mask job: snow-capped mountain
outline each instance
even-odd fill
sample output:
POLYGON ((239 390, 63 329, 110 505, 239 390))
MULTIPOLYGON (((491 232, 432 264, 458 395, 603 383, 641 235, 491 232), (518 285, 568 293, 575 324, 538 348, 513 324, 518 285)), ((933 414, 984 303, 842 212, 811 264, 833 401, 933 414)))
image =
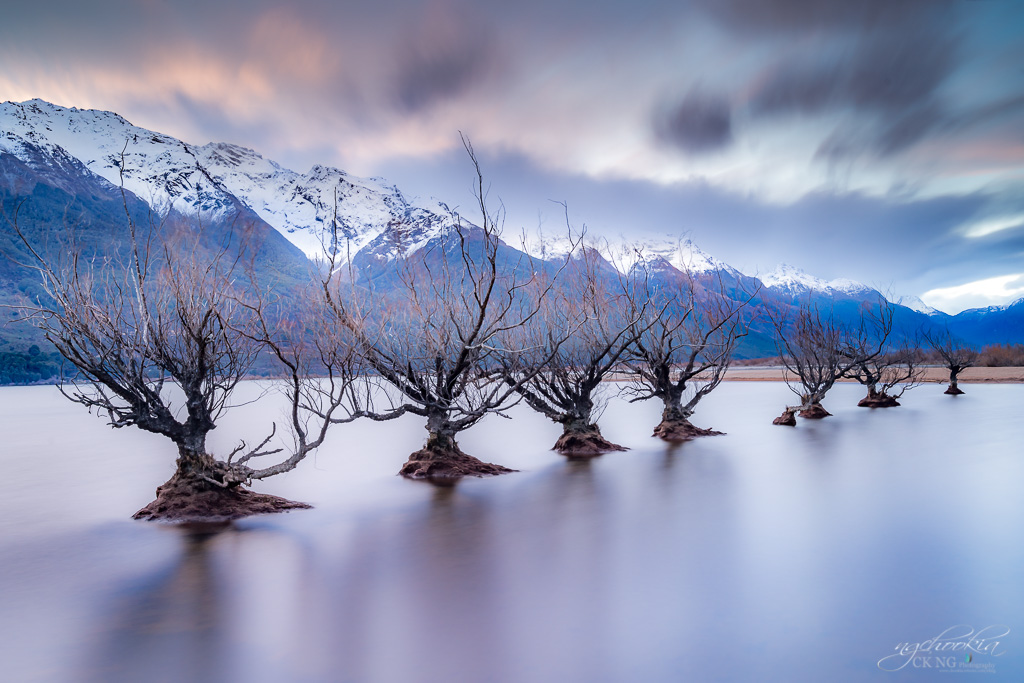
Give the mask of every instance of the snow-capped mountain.
MULTIPOLYGON (((442 236, 458 219, 441 200, 411 198, 380 178, 358 178, 336 168, 317 165, 305 173, 294 172, 250 149, 225 143, 195 145, 132 124, 117 113, 61 107, 37 99, 22 103, 0 103, 0 191, 15 200, 33 193, 39 182, 62 192, 35 197, 41 229, 61 231, 61 224, 43 216, 60 216, 70 198, 83 198, 81 214, 104 228, 95 234, 115 238, 116 213, 123 215, 119 187, 135 195, 128 200, 143 217, 150 208, 160 216, 173 210, 187 217, 198 216, 207 226, 221 220, 220 229, 230 230, 239 217, 264 238, 260 252, 281 273, 301 273, 309 264, 302 258, 318 258, 330 247, 373 276, 384 275, 397 254, 411 253, 442 236)), ((507 235, 510 264, 521 249, 548 262, 559 263, 575 246, 574 258, 600 257, 611 275, 614 267, 625 274, 643 262, 653 279, 670 284, 683 274, 716 275, 727 297, 747 299, 761 287, 791 305, 806 295, 839 301, 854 314, 858 303, 880 296, 874 288, 848 279, 823 280, 785 263, 757 280, 707 254, 691 241, 671 237, 640 242, 594 240, 588 235, 585 249, 563 234, 527 236, 525 246, 516 235, 507 235)), ((946 323, 960 335, 981 341, 1011 338, 1022 323, 1024 304, 946 316, 912 296, 897 300, 908 327, 946 323)), ((0 294, 16 290, 26 278, 11 268, 0 268, 0 294)), ((777 304, 758 298, 758 306, 777 304)))
POLYGON ((453 226, 451 213, 442 202, 407 199, 395 186, 389 186, 379 180, 360 178, 331 167, 316 165, 307 173, 300 174, 285 168, 247 148, 219 143, 212 143, 200 148, 198 155, 206 169, 231 193, 240 198, 268 223, 276 228, 311 258, 322 256, 326 245, 331 243, 336 219, 341 251, 355 254, 373 241, 376 252, 385 253, 392 249, 414 250, 441 229, 453 226), (381 239, 390 227, 393 233, 396 225, 403 225, 403 235, 381 239))
POLYGON ((796 267, 786 264, 781 264, 774 269, 760 278, 766 288, 791 296, 797 296, 810 292, 827 295, 839 294, 854 298, 858 298, 877 292, 872 288, 863 284, 849 279, 841 278, 828 281, 815 277, 796 267))
POLYGON ((19 104, 8 102, 0 105, 0 150, 22 159, 34 153, 57 158, 68 156, 75 158, 87 169, 117 186, 121 185, 161 213, 174 209, 186 215, 199 214, 205 220, 215 219, 236 206, 237 200, 206 172, 195 155, 195 149, 174 138, 134 126, 117 114, 103 111, 68 109, 39 100, 19 104))
POLYGON ((669 238, 645 240, 632 249, 635 263, 642 260, 653 268, 669 266, 678 271, 698 275, 719 271, 725 271, 731 274, 740 275, 737 271, 727 264, 714 258, 699 248, 695 243, 688 239, 680 241, 669 238))
POLYGON ((709 255, 688 239, 682 241, 669 237, 632 241, 624 239, 614 240, 595 239, 586 235, 582 241, 565 234, 553 235, 530 235, 525 237, 525 251, 536 258, 548 261, 563 261, 571 251, 578 258, 585 249, 592 249, 600 252, 608 263, 622 273, 627 273, 642 264, 653 272, 666 269, 698 275, 719 271, 723 271, 739 276, 739 271, 709 255))
POLYGON ((898 298, 893 302, 917 312, 931 316, 945 316, 948 315, 928 305, 917 296, 907 295, 898 298))
POLYGON ((379 240, 374 249, 383 256, 397 248, 412 249, 452 223, 451 213, 444 203, 407 198, 396 188, 376 179, 357 178, 337 169, 317 165, 304 175, 286 168, 248 148, 222 143, 194 146, 166 135, 138 127, 112 112, 59 107, 38 99, 19 104, 8 102, 0 105, 0 150, 26 161, 43 156, 53 160, 73 159, 116 186, 122 185, 161 214, 173 209, 185 215, 197 215, 205 221, 216 220, 242 203, 313 259, 323 254, 324 246, 332 244, 333 222, 337 219, 340 252, 355 254, 391 228, 402 226, 396 239, 379 240))

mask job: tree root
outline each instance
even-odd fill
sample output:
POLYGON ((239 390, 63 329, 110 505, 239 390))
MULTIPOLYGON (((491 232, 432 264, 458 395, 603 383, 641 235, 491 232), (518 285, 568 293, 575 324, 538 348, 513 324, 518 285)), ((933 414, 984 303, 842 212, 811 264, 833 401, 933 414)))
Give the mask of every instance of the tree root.
POLYGON ((832 415, 828 412, 818 403, 814 403, 809 406, 799 411, 798 415, 806 419, 822 419, 832 415))
POLYGON ((194 523, 222 522, 259 514, 277 513, 297 509, 307 509, 313 506, 267 494, 257 493, 239 486, 224 487, 197 472, 183 472, 179 470, 165 483, 156 489, 156 499, 133 515, 134 519, 152 521, 168 521, 194 523))
POLYGON ((595 425, 589 425, 584 428, 575 428, 566 430, 559 438, 553 447, 554 450, 570 458, 588 458, 615 451, 625 451, 629 449, 608 441, 602 436, 599 427, 595 425))
POLYGON ((897 407, 901 405, 896 398, 885 394, 879 394, 879 395, 866 397, 860 400, 857 405, 860 407, 879 408, 897 407))
POLYGON ((950 385, 944 392, 944 394, 951 395, 961 395, 965 393, 965 392, 957 387, 950 385))
POLYGON ((666 441, 675 442, 687 441, 698 437, 720 435, 725 433, 711 429, 700 428, 694 425, 684 418, 678 419, 663 419, 661 423, 654 429, 653 436, 658 437, 666 441))
POLYGON ((795 427, 797 423, 795 415, 797 408, 786 408, 781 415, 773 420, 773 425, 790 426, 795 427))
POLYGON ((430 480, 435 483, 450 483, 465 476, 474 476, 478 477, 493 476, 517 471, 500 465, 484 462, 461 451, 458 446, 443 448, 426 447, 412 454, 398 473, 406 478, 430 480))

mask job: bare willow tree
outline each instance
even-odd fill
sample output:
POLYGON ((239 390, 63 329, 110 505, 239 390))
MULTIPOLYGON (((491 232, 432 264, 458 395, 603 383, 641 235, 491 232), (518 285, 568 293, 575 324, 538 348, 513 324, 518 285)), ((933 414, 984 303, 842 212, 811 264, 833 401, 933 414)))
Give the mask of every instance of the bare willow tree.
POLYGON ((547 293, 545 288, 537 296, 526 296, 526 290, 537 281, 536 265, 529 257, 507 248, 500 239, 504 213, 489 210, 481 170, 470 142, 462 139, 476 173, 475 193, 482 223, 475 227, 454 214, 451 226, 417 252, 397 255, 398 284, 390 294, 378 294, 371 290, 355 290, 345 284, 343 259, 333 251, 327 254, 328 275, 322 283, 331 323, 349 329, 356 337, 365 363, 387 385, 401 394, 394 409, 425 418, 428 437, 424 447, 411 455, 399 473, 410 478, 449 480, 468 475, 494 475, 512 471, 505 467, 484 462, 461 451, 455 437, 490 414, 503 414, 514 398, 516 387, 505 384, 496 370, 500 367, 500 355, 507 351, 498 345, 505 334, 530 322, 547 293))
POLYGON ((811 419, 819 419, 830 416, 821 403, 827 393, 837 381, 848 375, 856 365, 871 361, 882 354, 892 328, 892 308, 880 295, 875 303, 862 302, 857 323, 849 326, 836 318, 834 304, 826 310, 809 301, 802 303, 791 320, 781 306, 767 306, 767 313, 775 329, 778 354, 785 368, 787 385, 800 399, 800 405, 787 407, 773 423, 790 426, 795 425, 795 414, 811 419))
POLYGON ((958 386, 959 374, 964 370, 975 365, 978 360, 979 354, 976 348, 967 342, 953 335, 948 329, 942 332, 927 333, 925 337, 928 344, 939 357, 944 365, 949 371, 949 385, 944 393, 951 395, 960 395, 964 393, 958 386))
MULTIPOLYGON (((701 436, 718 435, 722 432, 695 426, 689 421, 699 402, 719 386, 730 366, 736 345, 747 333, 748 322, 742 315, 758 292, 744 293, 738 300, 727 296, 725 284, 720 272, 699 283, 690 271, 678 273, 669 272, 660 278, 658 285, 632 289, 633 294, 647 298, 652 302, 634 325, 635 339, 628 364, 635 380, 630 392, 634 394, 632 401, 658 399, 663 405, 662 418, 652 434, 668 441, 682 441, 701 436)), ((637 266, 645 271, 644 282, 654 283, 651 263, 641 257, 637 266)))
POLYGON ((539 303, 539 312, 529 325, 515 329, 506 345, 519 351, 503 356, 502 375, 507 385, 533 409, 562 426, 563 430, 553 449, 569 457, 590 457, 611 451, 627 450, 603 438, 598 423, 611 387, 605 381, 620 364, 637 335, 635 325, 647 305, 646 300, 629 296, 630 281, 607 262, 595 246, 587 246, 566 257, 565 270, 555 292, 539 303))
MULTIPOLYGON (((133 426, 168 438, 178 447, 177 468, 171 479, 157 489, 157 499, 134 515, 140 519, 215 520, 309 506, 249 490, 244 485, 290 470, 322 441, 322 432, 312 439, 300 432, 294 448, 275 464, 255 468, 256 459, 280 454, 286 449, 273 446, 276 426, 253 448, 243 441, 223 459, 210 453, 206 439, 226 410, 240 381, 247 377, 266 343, 267 320, 253 298, 244 273, 245 250, 219 243, 193 222, 169 220, 137 226, 123 194, 128 234, 124 246, 103 257, 85 258, 73 246, 49 257, 27 240, 14 219, 12 225, 34 260, 27 265, 39 275, 47 297, 20 310, 77 370, 71 378, 62 378, 59 388, 66 397, 107 418, 113 428, 133 426)), ((293 394, 292 427, 301 427, 301 408, 293 394)))
POLYGON ((858 402, 858 406, 875 408, 896 407, 901 405, 898 400, 906 391, 919 385, 923 378, 923 368, 920 350, 917 344, 905 339, 898 344, 873 357, 863 358, 850 368, 847 377, 854 379, 867 388, 867 395, 858 402))

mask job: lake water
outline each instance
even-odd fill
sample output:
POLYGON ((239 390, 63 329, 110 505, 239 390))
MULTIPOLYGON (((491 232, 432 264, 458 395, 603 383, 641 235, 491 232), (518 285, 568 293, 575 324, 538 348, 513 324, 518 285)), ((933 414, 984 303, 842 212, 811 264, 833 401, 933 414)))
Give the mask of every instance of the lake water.
MULTIPOLYGON (((313 510, 245 520, 220 533, 200 534, 129 519, 173 471, 174 450, 160 438, 134 430, 113 431, 49 387, 0 388, 0 681, 288 681, 419 682, 904 681, 963 680, 938 668, 973 660, 958 672, 996 672, 979 680, 1024 680, 1024 385, 967 385, 965 397, 944 397, 938 384, 909 391, 901 408, 874 411, 855 407, 860 387, 838 385, 824 403, 836 416, 786 429, 770 422, 793 397, 778 383, 725 383, 703 403, 694 422, 729 432, 672 448, 650 437, 658 407, 612 401, 602 421, 604 434, 632 450, 574 463, 549 451, 559 429, 519 407, 510 421, 491 417, 460 439, 465 451, 522 472, 441 489, 394 475, 426 435, 417 419, 339 426, 321 452, 291 473, 258 484, 258 489, 314 504, 313 510), (905 643, 922 643, 945 632, 949 649, 927 656, 884 659, 905 643), (953 649, 960 636, 985 629, 999 644, 994 651, 953 649)), ((233 412, 214 433, 213 445, 224 453, 238 436, 256 440, 281 409, 272 396, 233 412)))

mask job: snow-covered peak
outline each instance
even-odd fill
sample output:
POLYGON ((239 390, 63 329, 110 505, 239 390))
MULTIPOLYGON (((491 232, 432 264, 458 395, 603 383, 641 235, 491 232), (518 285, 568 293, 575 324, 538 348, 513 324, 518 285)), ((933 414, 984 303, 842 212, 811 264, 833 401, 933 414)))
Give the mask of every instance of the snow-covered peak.
POLYGON ((934 308, 926 304, 923 300, 916 296, 910 295, 905 295, 898 298, 894 303, 905 307, 928 316, 940 314, 941 312, 934 308))
POLYGON ((827 291, 830 283, 822 279, 815 277, 796 267, 784 263, 779 265, 774 269, 760 278, 765 287, 787 291, 794 293, 800 293, 812 290, 817 291, 827 291))
POLYGON ((851 296, 863 295, 873 292, 872 288, 859 282, 844 278, 839 278, 829 281, 813 276, 798 268, 787 264, 781 264, 774 269, 760 278, 765 287, 782 291, 792 295, 802 294, 811 291, 828 294, 840 293, 851 296))
POLYGON ((564 262, 567 256, 572 252, 576 253, 580 252, 580 246, 576 244, 578 237, 575 241, 568 233, 547 234, 543 233, 526 233, 521 239, 522 244, 513 239, 510 244, 517 248, 521 247, 531 256, 540 260, 564 262))
POLYGON ((0 150, 22 158, 29 144, 53 157, 69 154, 77 159, 88 169, 115 185, 121 185, 162 213, 173 208, 185 214, 202 214, 205 219, 235 207, 236 202, 200 166, 191 148, 175 138, 135 126, 117 114, 107 111, 70 109, 37 100, 21 103, 6 102, 0 106, 0 150))
POLYGON ((651 261, 662 259, 677 270, 694 274, 701 274, 723 269, 732 270, 729 266, 715 259, 699 248, 695 243, 688 239, 682 241, 667 238, 644 241, 641 245, 640 253, 646 260, 651 261))

